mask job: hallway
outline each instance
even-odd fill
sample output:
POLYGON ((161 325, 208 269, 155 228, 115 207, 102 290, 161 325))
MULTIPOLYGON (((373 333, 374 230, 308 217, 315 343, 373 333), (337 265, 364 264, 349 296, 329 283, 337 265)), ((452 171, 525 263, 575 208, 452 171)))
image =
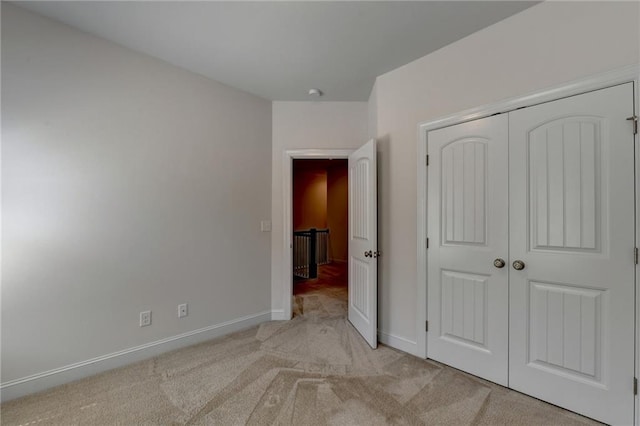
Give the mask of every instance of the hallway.
POLYGON ((331 302, 329 304, 336 308, 334 313, 338 314, 338 310, 341 309, 341 313, 346 319, 348 292, 348 272, 346 262, 334 262, 318 267, 318 279, 308 279, 294 278, 293 295, 293 315, 296 316, 304 315, 306 309, 309 313, 322 308, 313 302, 320 297, 328 297, 331 302))

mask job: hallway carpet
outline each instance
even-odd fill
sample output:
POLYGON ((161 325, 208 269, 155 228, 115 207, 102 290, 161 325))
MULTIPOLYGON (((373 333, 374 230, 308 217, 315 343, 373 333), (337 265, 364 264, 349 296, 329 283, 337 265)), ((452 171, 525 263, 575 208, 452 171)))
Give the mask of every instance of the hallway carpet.
POLYGON ((345 318, 347 288, 343 285, 311 285, 304 291, 298 291, 295 300, 296 315, 292 321, 271 322, 209 342, 186 348, 41 393, 5 403, 0 407, 2 425, 106 425, 110 424, 133 425, 196 425, 205 424, 228 425, 423 425, 582 425, 595 423, 586 418, 482 380, 437 363, 420 359, 384 346, 372 351, 345 318))

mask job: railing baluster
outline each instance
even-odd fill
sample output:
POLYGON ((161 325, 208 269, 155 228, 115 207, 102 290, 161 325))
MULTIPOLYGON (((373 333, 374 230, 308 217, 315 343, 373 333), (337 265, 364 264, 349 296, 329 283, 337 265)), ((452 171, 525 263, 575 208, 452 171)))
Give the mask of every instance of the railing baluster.
POLYGON ((318 273, 318 265, 329 264, 329 229, 324 229, 318 230, 314 228, 306 231, 294 231, 292 254, 294 275, 303 278, 316 278, 318 273))
POLYGON ((317 278, 317 230, 313 227, 310 231, 309 246, 310 250, 308 255, 309 271, 309 278, 317 278))

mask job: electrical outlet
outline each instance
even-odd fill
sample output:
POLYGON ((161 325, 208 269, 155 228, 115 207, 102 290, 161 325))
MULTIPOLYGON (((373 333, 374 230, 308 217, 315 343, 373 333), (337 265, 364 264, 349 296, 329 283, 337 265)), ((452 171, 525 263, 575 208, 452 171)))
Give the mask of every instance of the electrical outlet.
POLYGON ((140 312, 140 327, 148 326, 151 325, 151 311, 142 311, 144 312, 140 312))
POLYGON ((179 318, 186 317, 188 314, 188 306, 185 302, 185 304, 182 304, 178 305, 178 316, 179 318))

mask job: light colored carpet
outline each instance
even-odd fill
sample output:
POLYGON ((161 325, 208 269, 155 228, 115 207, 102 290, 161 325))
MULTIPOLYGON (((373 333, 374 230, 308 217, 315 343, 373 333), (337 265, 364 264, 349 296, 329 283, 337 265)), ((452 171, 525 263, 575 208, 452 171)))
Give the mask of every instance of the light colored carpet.
POLYGON ((422 360, 384 346, 372 351, 346 320, 346 287, 315 285, 295 297, 296 318, 288 322, 271 322, 209 342, 186 348, 41 393, 5 403, 0 407, 3 425, 106 425, 205 424, 228 425, 396 425, 498 425, 574 425, 597 424, 588 419, 434 362, 422 360))

